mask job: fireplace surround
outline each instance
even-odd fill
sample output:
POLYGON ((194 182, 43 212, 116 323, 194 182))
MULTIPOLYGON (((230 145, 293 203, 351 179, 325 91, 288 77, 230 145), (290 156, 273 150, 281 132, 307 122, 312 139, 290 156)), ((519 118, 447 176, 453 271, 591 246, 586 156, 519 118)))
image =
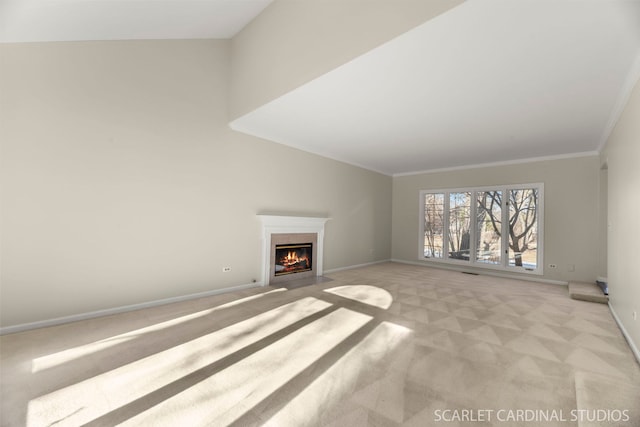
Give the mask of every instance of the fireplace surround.
POLYGON ((258 214, 263 226, 262 253, 262 285, 272 285, 293 280, 311 277, 321 276, 323 271, 323 252, 324 230, 325 224, 330 218, 258 214), (298 247, 303 245, 307 257, 298 255, 298 259, 305 258, 310 268, 299 268, 296 272, 289 271, 284 274, 276 274, 281 272, 283 264, 276 265, 278 260, 276 256, 277 247, 298 247))

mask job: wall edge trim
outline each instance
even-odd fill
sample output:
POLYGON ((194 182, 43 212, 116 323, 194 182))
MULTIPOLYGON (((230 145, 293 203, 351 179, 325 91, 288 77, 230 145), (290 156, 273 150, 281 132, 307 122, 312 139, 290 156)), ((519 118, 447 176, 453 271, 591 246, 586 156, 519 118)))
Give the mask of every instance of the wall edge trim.
POLYGON ((631 350, 635 357, 637 362, 640 364, 640 351, 630 335, 627 331, 612 305, 611 301, 609 301, 608 304, 609 309, 617 325, 621 331, 631 350))
POLYGON ((247 284, 201 292, 157 300, 93 311, 33 322, 2 327, 0 327, 0 336, 15 333, 36 329, 60 325, 73 322, 101 317, 143 309, 205 297, 263 286, 262 282, 247 284))
POLYGON ((328 274, 342 271, 354 269, 384 263, 388 262, 392 262, 392 260, 390 259, 384 259, 386 260, 382 260, 365 263, 359 264, 343 267, 327 270, 324 271, 324 274, 328 274))
POLYGON ((507 274, 495 273, 490 270, 483 271, 464 269, 455 266, 443 265, 433 265, 424 263, 417 261, 410 261, 399 259, 391 259, 391 262, 419 266, 427 268, 432 268, 463 272, 471 272, 475 274, 482 275, 512 279, 535 282, 557 285, 564 286, 568 286, 568 281, 563 281, 539 278, 526 275, 507 274))

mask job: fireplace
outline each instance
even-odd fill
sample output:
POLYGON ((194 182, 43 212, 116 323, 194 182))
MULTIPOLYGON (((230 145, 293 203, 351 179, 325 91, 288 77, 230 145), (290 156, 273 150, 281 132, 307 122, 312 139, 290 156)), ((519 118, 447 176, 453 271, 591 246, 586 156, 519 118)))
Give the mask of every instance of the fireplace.
POLYGON ((312 270, 313 247, 313 243, 304 243, 300 244, 291 244, 275 245, 275 257, 274 276, 279 276, 300 273, 312 270))
POLYGON ((263 268, 262 283, 266 285, 272 285, 293 280, 304 279, 322 275, 323 269, 323 254, 324 224, 330 218, 284 216, 260 214, 259 217, 263 224, 263 268))
POLYGON ((308 278, 316 275, 317 259, 317 233, 275 233, 271 235, 270 254, 270 277, 269 284, 275 284, 288 281, 308 278))

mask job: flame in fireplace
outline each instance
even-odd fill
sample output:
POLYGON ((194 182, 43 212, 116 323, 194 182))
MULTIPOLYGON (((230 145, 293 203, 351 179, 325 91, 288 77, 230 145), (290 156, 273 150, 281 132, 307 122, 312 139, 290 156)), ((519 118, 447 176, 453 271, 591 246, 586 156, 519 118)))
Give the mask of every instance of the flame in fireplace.
POLYGON ((301 244, 299 245, 276 246, 276 258, 275 275, 280 275, 312 270, 312 248, 311 244, 301 244))
POLYGON ((300 256, 294 251, 289 251, 282 261, 281 264, 287 266, 291 266, 299 264, 302 262, 308 262, 308 257, 306 256, 300 256))

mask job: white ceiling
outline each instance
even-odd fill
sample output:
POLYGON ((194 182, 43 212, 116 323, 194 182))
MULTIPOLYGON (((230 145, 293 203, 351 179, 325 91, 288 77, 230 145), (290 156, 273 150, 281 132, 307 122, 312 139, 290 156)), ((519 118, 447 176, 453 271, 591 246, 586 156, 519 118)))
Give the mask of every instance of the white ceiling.
POLYGON ((180 39, 231 38, 264 9, 273 0, 0 0, 0 42, 39 42, 62 41, 151 39, 180 39))
MULTIPOLYGON (((471 0, 232 122, 234 129, 294 147, 387 174, 392 174, 594 152, 601 147, 640 71, 640 0, 471 0)), ((0 0, 0 42, 152 39, 231 38, 273 0, 0 0)))
POLYGON ((234 121, 231 125, 236 130, 387 174, 392 174, 596 152, 607 137, 640 68, 640 1, 599 0, 469 0, 463 4, 234 121))

